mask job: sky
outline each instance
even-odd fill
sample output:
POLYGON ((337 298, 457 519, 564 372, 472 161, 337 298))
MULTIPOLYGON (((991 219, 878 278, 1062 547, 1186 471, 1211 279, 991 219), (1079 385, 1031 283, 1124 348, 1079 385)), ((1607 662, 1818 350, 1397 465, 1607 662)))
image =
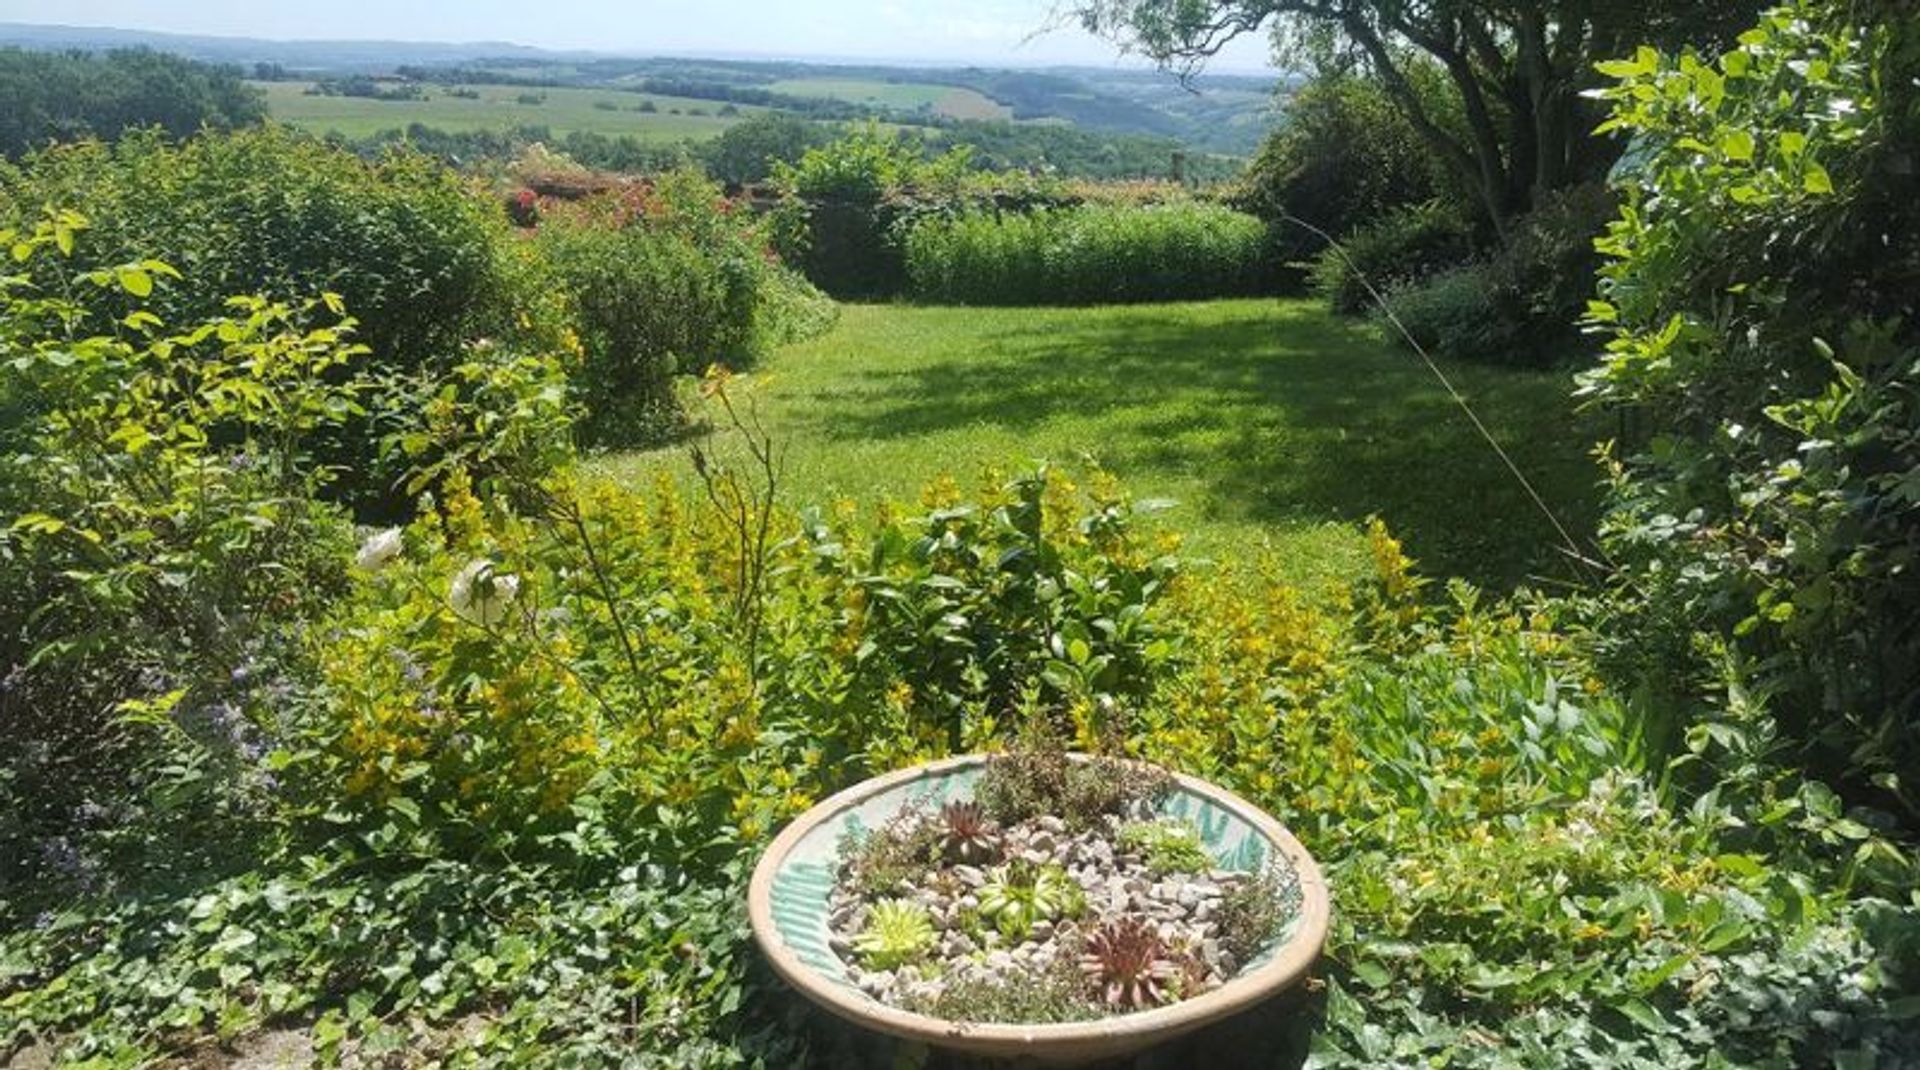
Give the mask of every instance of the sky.
MULTIPOLYGON (((627 54, 759 55, 790 58, 880 59, 1030 65, 1063 63, 1105 66, 1145 64, 1118 59, 1115 46, 1072 25, 1031 36, 1048 25, 1053 0, 573 0, 324 0, 293 3, 271 0, 0 0, 0 21, 112 27, 183 33, 285 39, 368 39, 447 42, 500 41, 558 49, 580 49, 627 54)), ((1264 35, 1252 35, 1236 42, 1210 66, 1218 71, 1260 71, 1268 64, 1264 35)))

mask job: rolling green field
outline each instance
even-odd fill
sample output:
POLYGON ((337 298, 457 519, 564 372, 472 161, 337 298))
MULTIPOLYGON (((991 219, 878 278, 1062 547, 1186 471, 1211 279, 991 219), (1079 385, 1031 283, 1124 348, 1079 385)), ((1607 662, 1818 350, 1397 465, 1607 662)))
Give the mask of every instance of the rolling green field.
POLYGON ((543 125, 560 135, 577 130, 656 141, 702 140, 716 135, 735 122, 764 109, 737 104, 738 117, 717 115, 723 104, 716 101, 597 89, 479 85, 459 87, 479 94, 473 99, 449 95, 449 87, 429 86, 426 100, 388 101, 354 97, 308 96, 305 82, 253 83, 266 92, 271 116, 288 124, 321 133, 337 132, 350 137, 362 137, 417 122, 451 132, 543 125), (545 98, 540 104, 520 103, 518 97, 531 93, 545 98), (654 103, 655 113, 636 110, 645 100, 654 103))
POLYGON ((958 119, 1004 119, 1012 117, 1012 110, 973 89, 928 83, 895 82, 873 79, 800 78, 775 82, 765 87, 773 92, 808 97, 819 97, 894 108, 912 109, 926 106, 935 113, 958 119))
MULTIPOLYGON (((1533 572, 1561 576, 1549 526, 1425 368, 1360 327, 1305 301, 1242 300, 1064 310, 847 306, 834 332, 776 353, 757 376, 759 405, 786 458, 785 495, 793 504, 913 496, 918 488, 944 472, 970 484, 987 464, 1022 458, 1068 463, 1096 458, 1139 497, 1172 498, 1169 525, 1188 534, 1189 553, 1230 563, 1270 550, 1284 575, 1306 585, 1353 576, 1365 566, 1365 544, 1356 523, 1380 514, 1431 572, 1508 585, 1533 572)), ((1576 532, 1592 525, 1596 470, 1581 444, 1597 436, 1568 432, 1575 419, 1566 375, 1454 366, 1448 372, 1576 532)), ((620 479, 645 480, 658 471, 688 472, 683 449, 602 457, 598 469, 620 479)))

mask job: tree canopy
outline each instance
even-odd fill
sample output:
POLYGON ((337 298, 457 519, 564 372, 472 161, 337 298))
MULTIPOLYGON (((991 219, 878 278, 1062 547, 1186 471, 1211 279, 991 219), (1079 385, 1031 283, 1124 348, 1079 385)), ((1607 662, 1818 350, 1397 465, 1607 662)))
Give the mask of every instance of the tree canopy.
POLYGON ((158 126, 175 136, 187 136, 206 126, 225 129, 259 123, 267 116, 264 96, 244 83, 237 69, 209 65, 145 49, 114 50, 101 54, 81 52, 38 52, 8 48, 0 49, 0 120, 0 153, 13 158, 48 143, 90 137, 112 139, 128 128, 158 126))
POLYGON ((1375 78, 1435 153, 1473 195, 1494 227, 1504 233, 1510 220, 1529 209, 1538 195, 1598 177, 1618 158, 1619 145, 1592 135, 1603 110, 1584 94, 1602 81, 1593 65, 1649 42, 1661 47, 1718 47, 1751 22, 1759 5, 1746 0, 1703 4, 1677 0, 1157 0, 1078 0, 1070 9, 1083 25, 1188 75, 1234 38, 1269 27, 1282 60, 1327 69, 1361 69, 1375 78), (1437 67, 1455 100, 1443 107, 1421 89, 1419 70, 1437 67))

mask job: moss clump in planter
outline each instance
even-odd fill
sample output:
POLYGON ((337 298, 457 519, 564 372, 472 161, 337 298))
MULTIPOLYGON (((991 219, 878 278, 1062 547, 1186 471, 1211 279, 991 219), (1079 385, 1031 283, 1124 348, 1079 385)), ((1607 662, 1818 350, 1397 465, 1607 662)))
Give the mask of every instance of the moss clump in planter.
POLYGON ((1056 748, 1028 745, 990 760, 965 799, 908 801, 875 831, 842 839, 829 907, 830 942, 855 985, 881 1003, 946 1019, 1006 1023, 1068 1022, 1141 1011, 1202 995, 1236 977, 1300 909, 1298 878, 1283 864, 1256 871, 1223 868, 1208 851, 1201 830, 1185 819, 1158 812, 1174 783, 1163 769, 1119 759, 1070 757, 1056 748))

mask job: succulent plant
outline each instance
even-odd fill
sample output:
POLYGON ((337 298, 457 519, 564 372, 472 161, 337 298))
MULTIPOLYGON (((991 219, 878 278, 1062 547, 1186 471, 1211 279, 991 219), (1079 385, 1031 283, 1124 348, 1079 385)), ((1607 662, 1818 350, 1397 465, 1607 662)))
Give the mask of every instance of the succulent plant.
POLYGON ((1009 864, 992 870, 978 893, 980 915, 992 919, 1000 932, 1011 939, 1025 939, 1037 920, 1076 916, 1085 908, 1085 893, 1061 866, 1051 864, 1035 866, 1020 859, 1009 864))
POLYGON ((997 828, 989 821, 983 808, 976 802, 954 801, 946 804, 940 811, 943 827, 943 844, 946 856, 953 861, 968 864, 980 864, 996 860, 1001 852, 997 828))
POLYGON ((1097 991, 1098 998, 1110 1006, 1122 1010, 1143 1009, 1171 1001, 1176 995, 1182 973, 1180 967, 1169 959, 1166 945, 1155 931, 1137 918, 1125 917, 1104 924, 1085 940, 1081 961, 1082 970, 1097 991))
POLYGON ((1157 820, 1134 822, 1123 827, 1118 834, 1118 843, 1123 848, 1141 855, 1151 871, 1158 875, 1203 872, 1212 867, 1214 861, 1205 849, 1199 830, 1190 822, 1175 818, 1165 818, 1157 820))
POLYGON ((924 906, 910 900, 890 899, 876 903, 872 908, 866 926, 851 942, 867 967, 878 970, 893 969, 919 958, 934 946, 936 935, 931 916, 924 906))
POLYGON ((1042 815, 1053 815, 1064 821, 1070 829, 1082 830, 1098 826, 1103 815, 1128 813, 1140 805, 1156 803, 1170 791, 1174 781, 1164 769, 1103 754, 1082 760, 1069 759, 1062 743, 1041 718, 1032 721, 1013 751, 991 757, 974 787, 974 796, 990 816, 1008 825, 1042 815))

